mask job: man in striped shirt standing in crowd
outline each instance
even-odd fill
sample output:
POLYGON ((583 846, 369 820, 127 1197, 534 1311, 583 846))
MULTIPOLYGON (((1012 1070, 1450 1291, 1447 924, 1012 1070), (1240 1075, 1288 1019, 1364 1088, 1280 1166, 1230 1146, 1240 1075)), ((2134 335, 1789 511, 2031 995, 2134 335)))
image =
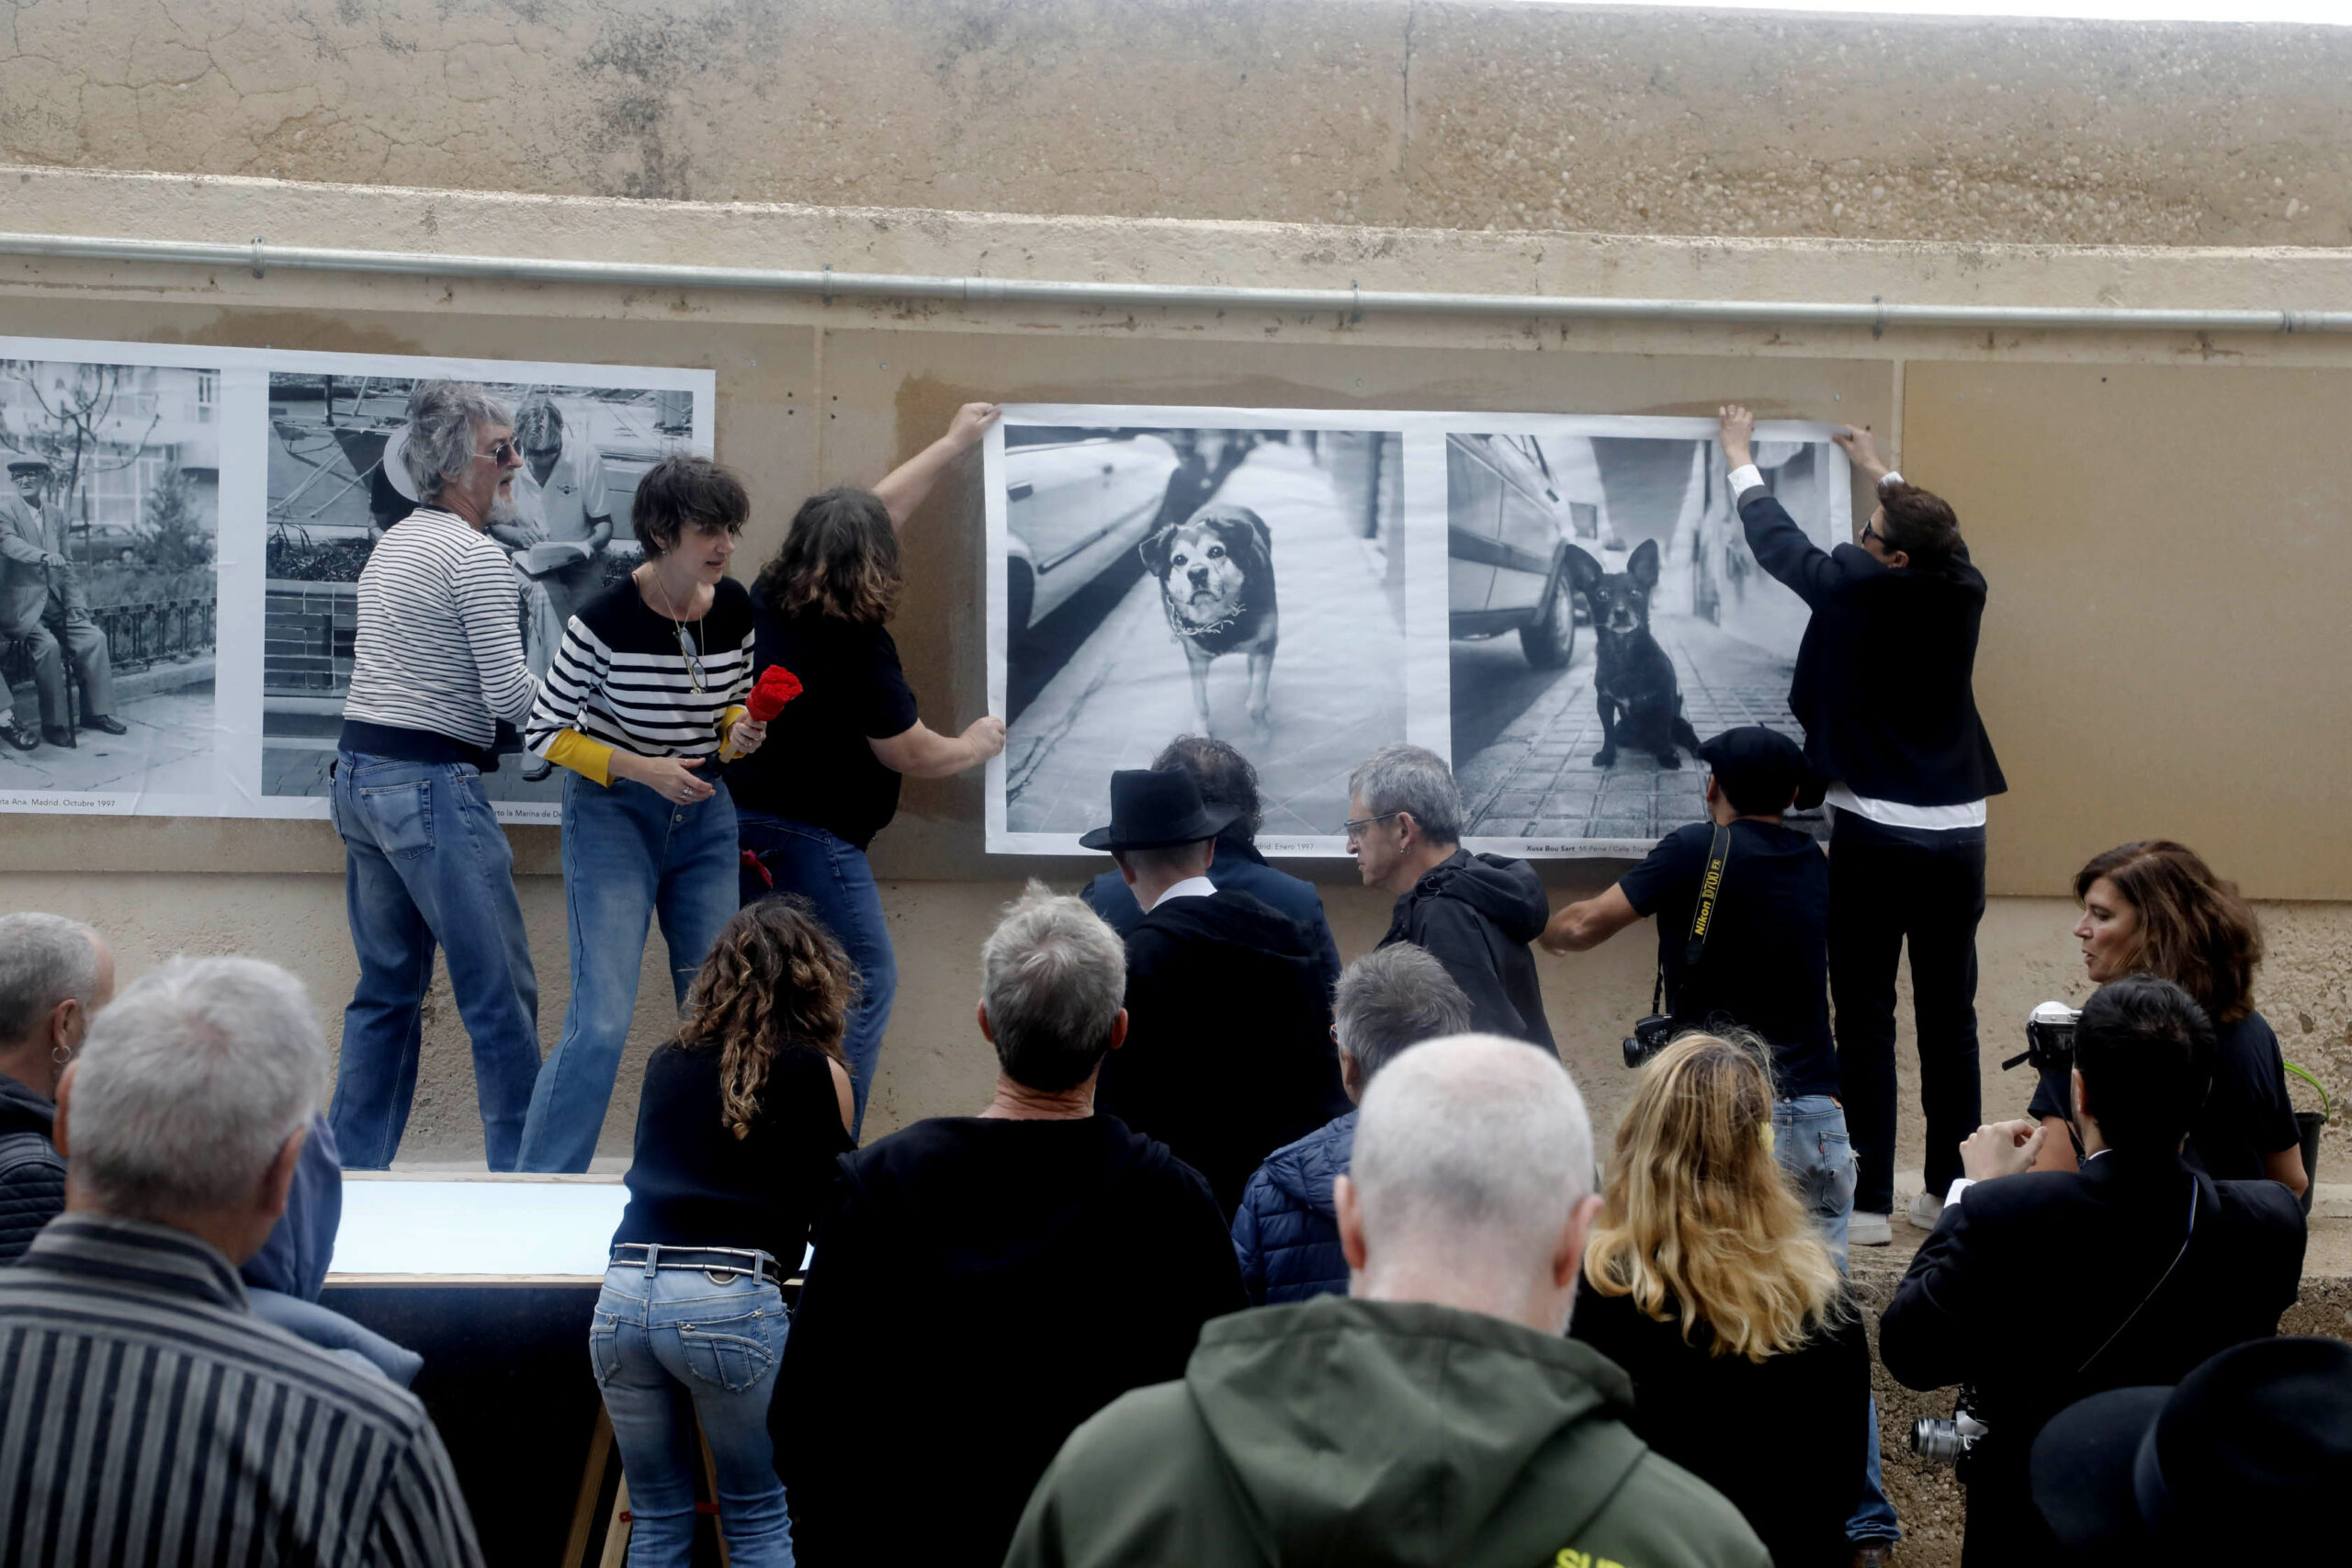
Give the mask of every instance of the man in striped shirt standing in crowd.
POLYGON ((327 1075, 326 1049, 300 984, 277 966, 248 959, 173 960, 130 987, 93 1023, 82 1054, 58 1085, 54 1134, 68 1161, 67 1211, 42 1229, 21 1263, 0 1270, 0 1404, 11 1416, 0 1436, 0 1560, 12 1564, 277 1562, 378 1568, 478 1568, 483 1560, 443 1445, 420 1403, 384 1378, 255 1318, 236 1269, 261 1247, 280 1217, 327 1075))
POLYGON ((421 1047, 421 1010, 437 943, 446 953, 457 1008, 470 1037, 490 1169, 513 1170, 539 1064, 536 978, 513 878, 511 849, 495 818, 481 776, 498 768, 493 750, 501 721, 520 729, 537 694, 521 639, 519 588, 505 552, 484 530, 514 520, 512 482, 522 463, 507 409, 475 384, 431 379, 414 387, 398 456, 422 502, 378 542, 358 581, 354 669, 333 778, 332 816, 346 847, 346 908, 361 973, 345 1020, 340 1070, 329 1119, 346 1168, 385 1168, 397 1150, 409 1111, 421 1047))

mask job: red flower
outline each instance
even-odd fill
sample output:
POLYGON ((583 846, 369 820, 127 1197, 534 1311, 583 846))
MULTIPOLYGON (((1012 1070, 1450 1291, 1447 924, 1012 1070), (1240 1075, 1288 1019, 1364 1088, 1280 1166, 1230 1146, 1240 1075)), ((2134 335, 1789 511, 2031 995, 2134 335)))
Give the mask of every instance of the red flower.
POLYGON ((747 700, 746 706, 749 717, 763 724, 769 722, 791 701, 803 693, 802 683, 789 670, 780 665, 770 665, 761 672, 747 700))

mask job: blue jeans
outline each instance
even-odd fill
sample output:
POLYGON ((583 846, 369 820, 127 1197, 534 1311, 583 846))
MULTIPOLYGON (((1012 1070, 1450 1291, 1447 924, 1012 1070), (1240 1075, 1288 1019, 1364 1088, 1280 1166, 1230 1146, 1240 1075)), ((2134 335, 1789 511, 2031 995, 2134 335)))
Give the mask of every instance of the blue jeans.
POLYGON ((680 1008, 717 935, 736 909, 738 854, 734 807, 725 787, 696 804, 675 805, 645 785, 621 779, 606 786, 565 770, 561 857, 567 902, 571 991, 561 1037, 540 1069, 522 1138, 519 1169, 583 1172, 594 1155, 631 1024, 650 921, 657 913, 680 1008))
MULTIPOLYGON (((1835 1098, 1815 1094, 1776 1102, 1774 1112, 1774 1153, 1797 1187, 1842 1272, 1848 1268, 1849 1223, 1857 1189, 1858 1163, 1848 1132, 1845 1114, 1835 1098)), ((1849 1540, 1857 1543, 1901 1540, 1896 1513, 1884 1495, 1874 1397, 1870 1404, 1865 1483, 1858 1506, 1845 1526, 1849 1540)))
POLYGON ((478 770, 470 765, 413 762, 343 751, 333 767, 330 815, 346 848, 346 914, 361 973, 345 1017, 338 1075, 328 1118, 345 1168, 385 1168, 397 1152, 413 1097, 421 1043, 422 1003, 432 979, 435 944, 445 952, 458 1010, 470 1038, 489 1168, 514 1169, 539 1066, 536 979, 514 881, 512 849, 491 807, 478 770))
POLYGON ((697 1417, 714 1460, 722 1529, 734 1568, 789 1568, 793 1562, 786 1494, 774 1465, 767 1412, 789 1324, 778 1288, 765 1280, 616 1262, 606 1273, 589 1337, 592 1367, 612 1424, 628 1489, 633 1526, 627 1560, 631 1568, 685 1568, 692 1561, 695 1515, 694 1426, 697 1417))
POLYGON ((852 1139, 858 1137, 895 996, 899 972, 876 884, 865 852, 827 830, 803 822, 747 811, 740 817, 741 849, 753 853, 773 879, 773 887, 744 867, 741 900, 747 904, 771 892, 797 894, 810 900, 819 918, 842 947, 861 976, 861 992, 846 1028, 843 1049, 852 1075, 854 1107, 852 1139))

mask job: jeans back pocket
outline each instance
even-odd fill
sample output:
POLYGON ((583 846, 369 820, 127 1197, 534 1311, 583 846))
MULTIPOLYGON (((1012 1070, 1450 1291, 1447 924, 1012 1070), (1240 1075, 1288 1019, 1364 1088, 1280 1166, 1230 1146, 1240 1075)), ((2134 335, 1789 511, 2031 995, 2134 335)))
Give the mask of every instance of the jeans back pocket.
POLYGON ((387 854, 414 859, 434 850, 435 839, 430 781, 416 780, 376 787, 355 787, 351 793, 355 808, 378 848, 387 854))
POLYGON ((743 1392, 769 1375, 777 1361, 786 1320, 783 1309, 779 1306, 742 1316, 705 1323, 680 1323, 675 1327, 686 1369, 695 1379, 732 1393, 743 1392))

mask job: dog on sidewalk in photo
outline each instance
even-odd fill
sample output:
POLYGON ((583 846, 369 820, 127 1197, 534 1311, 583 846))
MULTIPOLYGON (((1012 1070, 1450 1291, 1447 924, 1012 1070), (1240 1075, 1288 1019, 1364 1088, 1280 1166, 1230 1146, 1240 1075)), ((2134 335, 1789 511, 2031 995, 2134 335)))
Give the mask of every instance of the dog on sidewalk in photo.
POLYGON ((1593 759, 1593 766, 1606 768, 1616 762, 1620 744, 1653 754, 1663 770, 1681 767, 1677 744, 1697 754, 1700 739, 1684 715, 1679 680, 1669 657, 1650 632, 1650 599, 1660 573, 1658 545, 1651 538, 1634 550, 1623 573, 1608 573, 1594 558, 1575 545, 1566 547, 1571 586, 1586 597, 1596 636, 1596 702, 1605 741, 1593 759))
POLYGON ((1270 532, 1262 519, 1248 507, 1211 502, 1182 522, 1164 526, 1145 539, 1139 549, 1148 568, 1159 581, 1165 615, 1187 659, 1199 733, 1212 734, 1207 682, 1212 663, 1223 654, 1246 654, 1249 686, 1247 715, 1253 726, 1271 728, 1269 687, 1278 638, 1278 607, 1270 532))

